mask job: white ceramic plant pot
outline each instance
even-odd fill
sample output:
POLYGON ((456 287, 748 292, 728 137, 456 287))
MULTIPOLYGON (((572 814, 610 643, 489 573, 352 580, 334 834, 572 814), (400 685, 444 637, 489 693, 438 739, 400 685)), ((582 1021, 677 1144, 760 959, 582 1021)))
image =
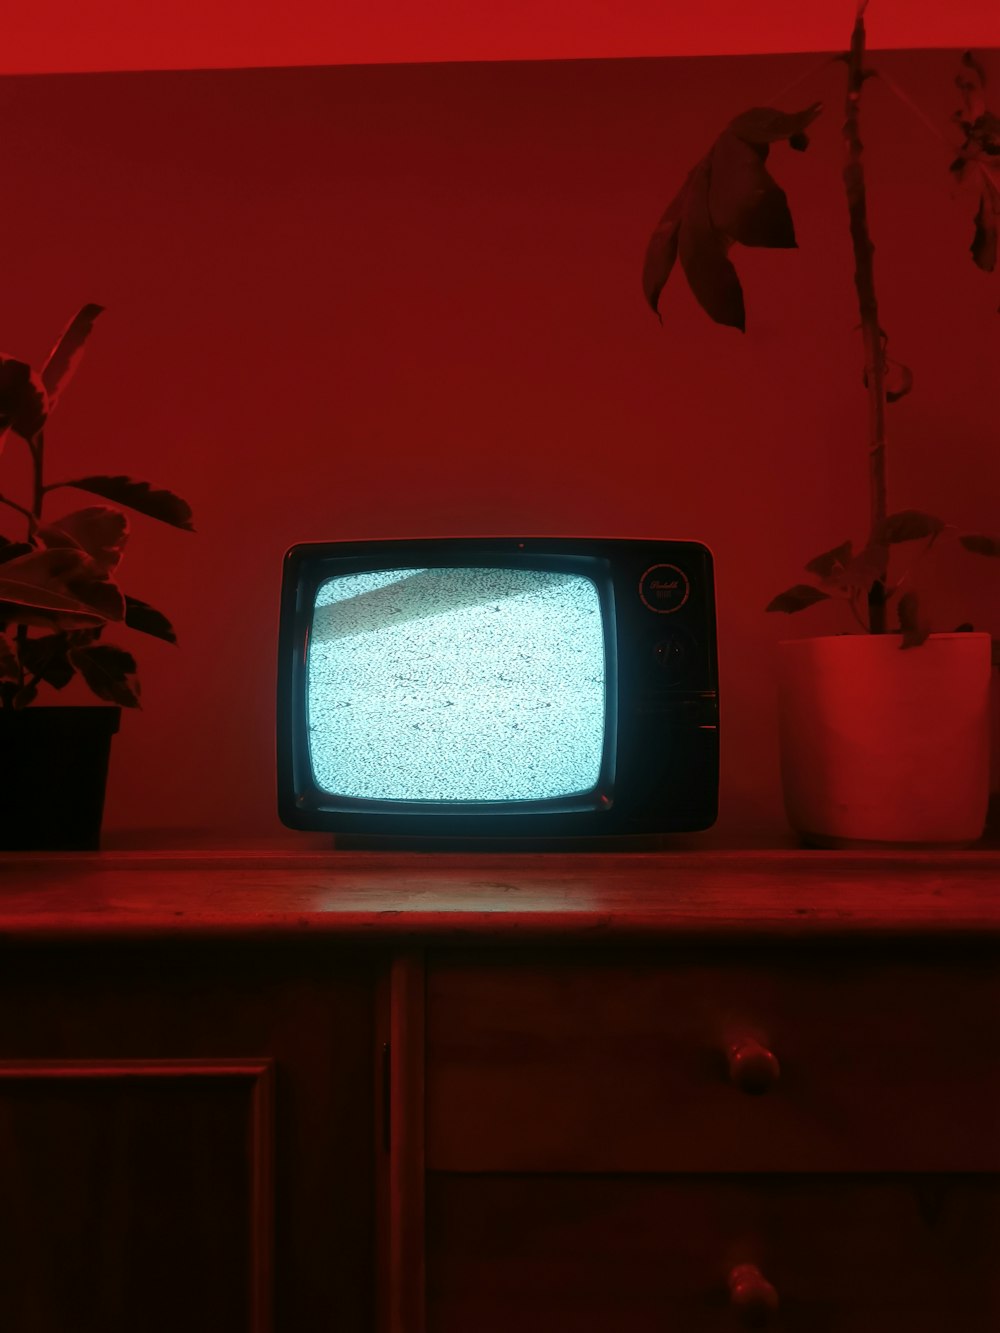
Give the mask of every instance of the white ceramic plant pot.
POLYGON ((808 841, 824 845, 859 842, 931 844, 968 843, 982 836, 989 796, 991 639, 987 633, 936 633, 918 648, 901 650, 899 635, 860 635, 809 638, 779 643, 779 726, 783 787, 787 814, 794 828, 808 841))

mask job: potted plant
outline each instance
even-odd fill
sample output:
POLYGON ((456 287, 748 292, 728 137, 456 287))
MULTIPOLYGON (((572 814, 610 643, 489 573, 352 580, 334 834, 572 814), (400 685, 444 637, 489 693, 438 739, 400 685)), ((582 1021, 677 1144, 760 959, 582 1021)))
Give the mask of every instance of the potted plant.
POLYGON ((121 592, 116 576, 130 527, 120 505, 182 529, 192 530, 191 509, 177 496, 126 476, 92 475, 50 481, 45 436, 47 423, 77 367, 84 346, 103 307, 84 305, 62 334, 40 372, 11 356, 0 356, 0 446, 25 448, 30 466, 30 494, 20 500, 4 491, 0 504, 21 522, 17 536, 0 535, 0 847, 7 849, 87 849, 98 848, 111 737, 118 729, 122 707, 140 706, 136 661, 128 650, 103 638, 107 626, 124 626, 175 644, 177 638, 168 619, 151 605, 121 592), (36 702, 46 688, 59 692, 78 676, 103 705, 51 706, 36 702), (55 516, 43 512, 50 494, 70 487, 105 500, 55 516))
MULTIPOLYGON (((779 645, 779 731, 785 803, 792 824, 807 841, 830 846, 856 842, 941 843, 973 841, 982 833, 989 793, 989 730, 990 636, 971 632, 932 634, 899 556, 953 534, 970 553, 1000 558, 1000 537, 958 532, 935 515, 916 510, 890 511, 886 485, 887 409, 913 386, 910 371, 889 358, 877 300, 861 127, 863 85, 874 73, 865 62, 865 0, 860 1, 845 62, 846 75, 843 176, 854 261, 868 403, 869 530, 859 549, 844 540, 805 563, 811 582, 798 582, 774 598, 766 610, 794 614, 829 598, 841 598, 864 633, 790 640, 779 645)), ((657 314, 660 296, 677 258, 697 300, 715 322, 745 330, 743 292, 729 253, 733 244, 789 248, 797 244, 786 196, 765 167, 771 145, 782 142, 803 151, 820 103, 794 113, 758 106, 733 120, 689 175, 652 234, 642 278, 646 299, 657 314)), ((971 256, 987 272, 996 266, 1000 194, 1000 119, 986 108, 984 71, 969 53, 956 80, 963 104, 953 119, 964 137, 951 168, 956 177, 975 192, 977 203, 971 256)))

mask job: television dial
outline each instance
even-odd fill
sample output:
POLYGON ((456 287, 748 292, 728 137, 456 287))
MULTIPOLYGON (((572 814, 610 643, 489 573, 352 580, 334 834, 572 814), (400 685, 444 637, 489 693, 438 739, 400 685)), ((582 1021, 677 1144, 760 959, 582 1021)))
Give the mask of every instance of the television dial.
POLYGON ((697 660, 696 645, 693 635, 682 626, 677 625, 657 639, 653 645, 652 653, 654 660, 662 675, 668 681, 675 682, 687 674, 697 660))

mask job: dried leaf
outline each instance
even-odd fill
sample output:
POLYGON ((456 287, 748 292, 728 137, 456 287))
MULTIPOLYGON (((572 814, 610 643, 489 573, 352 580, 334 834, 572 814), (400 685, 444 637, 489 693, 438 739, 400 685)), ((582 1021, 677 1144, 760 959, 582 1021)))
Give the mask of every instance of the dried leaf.
POLYGON ((753 247, 792 248, 796 246, 794 227, 785 194, 767 171, 759 155, 749 143, 732 132, 724 132, 716 142, 711 154, 708 208, 714 229, 744 245, 753 247))
POLYGON ((128 537, 128 519, 122 511, 105 506, 94 506, 72 512, 38 528, 37 535, 46 547, 53 548, 67 547, 81 549, 89 555, 103 575, 107 576, 117 568, 128 537))
POLYGON ((937 537, 944 528, 944 522, 936 517, 917 510, 905 510, 888 515, 875 534, 876 541, 885 544, 895 544, 903 542, 937 537))
POLYGON ((929 622, 922 615, 917 594, 910 591, 900 597, 898 604, 899 627, 902 633, 901 649, 917 647, 923 644, 931 633, 929 622))
POLYGON ((659 298, 672 270, 677 256, 680 221, 683 210, 684 196, 694 174, 693 170, 662 217, 648 244, 643 270, 643 290, 647 303, 659 317, 658 306, 659 298))
POLYGON ((799 584, 793 586, 774 598, 765 608, 765 612, 781 612, 792 614, 803 610, 821 601, 829 599, 829 594, 811 585, 799 584))
POLYGON ((48 408, 46 393, 41 380, 28 364, 11 357, 0 355, 0 437, 9 429, 28 441, 32 441, 45 424, 48 408))
POLYGON ((808 562, 805 566, 806 570, 824 580, 829 578, 839 571, 843 571, 852 558, 852 542, 848 540, 836 547, 819 555, 808 562))
POLYGON ((95 644, 90 646, 71 649, 69 656, 73 666, 78 669, 92 692, 100 698, 127 707, 139 707, 140 688, 136 677, 137 667, 134 657, 124 649, 112 644, 95 644))
POLYGON ((983 271, 992 272, 996 265, 998 249, 998 216, 988 190, 983 188, 980 195, 979 205, 974 221, 974 235, 970 250, 974 263, 983 271))
POLYGON ((891 403, 898 401, 904 397, 913 389, 913 374, 910 368, 898 362, 887 360, 886 364, 885 387, 886 402, 891 403))
POLYGON ((43 368, 41 378, 48 397, 50 413, 75 372, 82 356, 83 346, 104 307, 93 304, 83 306, 58 339, 43 368))
POLYGON ((962 125, 971 128, 986 113, 985 90, 985 74, 983 68, 975 59, 970 51, 966 51, 961 58, 959 73, 955 76, 955 83, 961 95, 962 107, 955 117, 962 125))
POLYGON ((141 600, 125 596, 125 623, 128 627, 174 644, 177 642, 176 634, 169 620, 160 612, 141 600))
POLYGON ((711 152, 696 165, 662 217, 647 246, 643 275, 643 291, 648 304, 657 314, 659 298, 678 257, 696 299, 715 322, 745 330, 744 300, 740 281, 728 254, 734 240, 750 246, 789 248, 795 245, 794 229, 784 193, 764 168, 770 142, 785 138, 801 149, 807 142, 804 129, 821 109, 818 104, 801 112, 788 114, 769 108, 755 108, 734 120, 718 139, 711 152))
POLYGON ((149 483, 136 481, 124 475, 110 476, 97 475, 55 483, 45 489, 50 490, 59 487, 72 487, 87 491, 179 528, 193 531, 192 512, 187 503, 177 495, 167 490, 152 489, 149 483))
POLYGON ((993 558, 1000 558, 1000 537, 977 534, 964 534, 959 537, 960 544, 967 550, 973 553, 993 558))
POLYGON ((731 121, 728 128, 732 133, 749 143, 766 144, 782 140, 802 139, 806 129, 822 111, 822 103, 815 103, 799 112, 787 113, 768 107, 751 108, 731 121))
POLYGON ((968 51, 962 57, 961 67, 956 82, 962 96, 962 107, 953 118, 962 128, 965 139, 950 169, 960 182, 974 180, 977 190, 977 206, 970 252, 976 265, 985 272, 996 268, 998 247, 998 223, 1000 219, 1000 118, 986 108, 984 71, 968 51))
POLYGON ((713 227, 708 204, 710 179, 709 159, 704 159, 696 169, 686 192, 679 238, 679 257, 690 287, 698 302, 715 322, 745 331, 745 312, 742 288, 734 267, 728 257, 730 240, 713 227))

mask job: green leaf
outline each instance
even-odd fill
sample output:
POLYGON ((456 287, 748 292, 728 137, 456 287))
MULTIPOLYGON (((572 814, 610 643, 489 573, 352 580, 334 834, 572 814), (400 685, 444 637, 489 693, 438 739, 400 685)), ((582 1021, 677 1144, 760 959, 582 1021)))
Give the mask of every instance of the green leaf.
POLYGON ((799 112, 787 113, 768 107, 754 107, 731 120, 728 128, 735 135, 749 143, 766 145, 781 140, 801 139, 805 137, 805 131, 821 112, 823 103, 815 103, 799 112))
POLYGON ((989 536, 980 534, 964 534, 959 537, 960 544, 967 550, 976 554, 993 558, 1000 558, 1000 537, 989 536))
POLYGON ((124 599, 116 586, 101 577, 92 560, 82 551, 70 549, 34 550, 0 565, 0 620, 59 629, 87 628, 109 620, 121 621, 124 617, 124 599))
POLYGON ((37 686, 34 682, 26 682, 24 686, 17 690, 13 697, 13 708, 18 711, 23 709, 31 704, 37 696, 38 691, 37 686))
POLYGON ((62 487, 72 487, 87 491, 179 528, 194 531, 192 520, 192 511, 185 501, 168 490, 152 489, 149 483, 136 481, 124 475, 110 476, 97 475, 54 483, 46 487, 46 491, 62 487))
POLYGON ((37 535, 46 547, 80 549, 89 555, 103 575, 107 576, 117 568, 128 537, 128 519, 122 511, 105 506, 93 506, 72 512, 38 528, 37 535))
POLYGON ((728 257, 730 239, 714 228, 709 209, 710 159, 705 158, 696 169, 686 192, 678 246, 680 262, 692 291, 701 306, 715 322, 745 331, 745 312, 742 288, 735 269, 728 257))
POLYGON ((944 528, 944 522, 936 517, 917 510, 903 510, 887 516, 875 533, 876 542, 887 544, 895 544, 908 541, 937 537, 944 528))
POLYGON ((803 610, 823 600, 829 600, 829 594, 811 585, 799 584, 788 589, 774 598, 765 608, 765 612, 781 612, 792 614, 803 610))
POLYGON ((125 596, 125 623, 128 627, 164 640, 174 645, 177 641, 176 634, 169 620, 160 612, 141 600, 125 596))
POLYGON ((808 562, 805 566, 806 571, 814 574, 824 580, 828 579, 836 573, 843 571, 852 558, 852 542, 849 540, 819 555, 808 562))
POLYGON ((863 549, 848 560, 841 570, 833 570, 825 581, 827 585, 834 588, 847 595, 867 590, 875 583, 884 578, 889 556, 888 546, 876 542, 867 544, 863 549))
POLYGON ((13 541, 0 536, 0 564, 12 560, 22 555, 31 553, 35 548, 30 543, 13 541))
POLYGON ((46 393, 41 380, 28 364, 11 357, 0 355, 0 438, 9 428, 27 441, 32 441, 45 424, 48 408, 46 393))
POLYGON ((9 641, 4 634, 0 634, 0 680, 19 680, 20 675, 17 658, 9 641))
POLYGON ((767 171, 760 156, 751 144, 731 132, 723 132, 712 149, 708 206, 713 228, 744 245, 753 247, 792 248, 796 246, 794 227, 785 194, 767 171))
POLYGON ((22 657, 26 671, 32 676, 36 676, 58 690, 63 688, 71 680, 75 673, 74 669, 68 660, 69 640, 65 633, 57 633, 27 639, 23 646, 22 657))
POLYGON ((922 615, 917 594, 913 592, 908 592, 900 597, 898 604, 899 627, 902 633, 901 649, 917 647, 923 644, 930 635, 930 624, 922 615))
POLYGON ((136 678, 137 667, 134 657, 124 649, 112 644, 95 644, 91 646, 70 649, 69 657, 72 665, 78 669, 92 692, 100 698, 127 707, 139 707, 139 684, 136 678))
POLYGON ((50 412, 69 383, 79 364, 84 344, 92 330, 96 320, 105 308, 94 304, 87 304, 76 314, 55 344, 41 372, 41 379, 48 396, 50 412))

